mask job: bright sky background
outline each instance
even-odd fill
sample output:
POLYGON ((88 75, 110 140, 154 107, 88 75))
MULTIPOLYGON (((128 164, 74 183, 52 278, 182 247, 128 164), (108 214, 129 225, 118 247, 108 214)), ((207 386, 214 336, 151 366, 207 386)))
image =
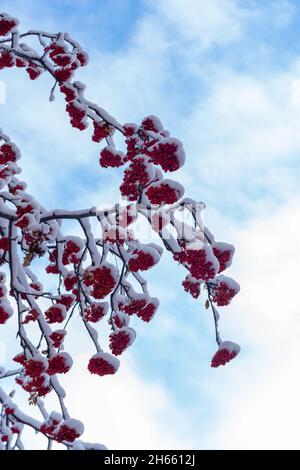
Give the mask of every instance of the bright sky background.
MULTIPOLYGON (((218 241, 227 241, 236 245, 236 257, 229 274, 241 284, 241 293, 221 314, 221 337, 240 343, 242 348, 240 356, 225 368, 210 369, 210 359, 215 350, 212 320, 203 307, 203 301, 194 301, 180 289, 184 272, 167 257, 147 276, 152 284, 151 292, 161 299, 160 311, 150 325, 137 323, 137 340, 129 352, 124 354, 119 372, 115 377, 98 378, 89 375, 85 368, 92 349, 85 339, 79 323, 74 326, 74 342, 68 346, 77 358, 77 365, 64 382, 73 389, 68 401, 73 417, 85 420, 85 440, 102 442, 110 448, 289 449, 299 449, 300 391, 300 303, 299 299, 300 161, 300 4, 295 0, 52 0, 1 0, 1 10, 19 18, 22 28, 69 32, 89 53, 91 63, 76 76, 87 85, 87 96, 123 122, 137 122, 147 114, 157 114, 172 134, 183 141, 187 155, 186 165, 177 175, 187 188, 186 195, 208 203, 204 219, 218 241)), ((7 87, 6 105, 0 105, 0 125, 22 150, 23 177, 29 184, 29 191, 48 207, 80 208, 116 202, 120 173, 103 171, 98 165, 98 147, 90 141, 90 132, 82 133, 70 127, 61 96, 53 103, 47 102, 51 84, 46 74, 35 82, 29 81, 21 71, 5 71, 0 74, 7 87)), ((10 333, 9 325, 0 331, 0 337, 10 333)))

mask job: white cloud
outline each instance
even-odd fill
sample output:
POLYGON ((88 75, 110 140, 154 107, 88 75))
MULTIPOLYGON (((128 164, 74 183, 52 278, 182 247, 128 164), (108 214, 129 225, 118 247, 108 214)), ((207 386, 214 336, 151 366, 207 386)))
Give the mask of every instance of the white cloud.
POLYGON ((196 50, 202 50, 218 44, 224 45, 240 38, 241 32, 240 23, 241 15, 241 11, 233 0, 211 0, 208 2, 204 0, 164 0, 159 2, 153 2, 156 8, 157 15, 171 28, 177 43, 182 41, 192 42, 196 50))
POLYGON ((300 219, 299 210, 300 199, 296 199, 267 217, 253 220, 245 229, 233 231, 238 242, 235 264, 238 279, 242 287, 240 294, 232 305, 230 314, 222 323, 222 328, 240 340, 242 347, 241 355, 232 366, 222 370, 206 385, 219 415, 202 446, 209 448, 234 449, 299 449, 298 426, 300 415, 299 401, 300 385, 299 367, 300 353, 300 301, 298 296, 300 255, 299 246, 300 219))
POLYGON ((72 391, 67 402, 77 415, 85 418, 85 432, 83 439, 93 442, 96 440, 101 442, 111 449, 163 449, 196 448, 197 444, 190 427, 189 416, 179 409, 169 393, 160 382, 147 380, 140 377, 133 363, 129 357, 122 360, 122 366, 115 376, 102 378, 90 375, 85 368, 88 361, 88 355, 77 356, 75 368, 68 379, 68 385, 72 391))

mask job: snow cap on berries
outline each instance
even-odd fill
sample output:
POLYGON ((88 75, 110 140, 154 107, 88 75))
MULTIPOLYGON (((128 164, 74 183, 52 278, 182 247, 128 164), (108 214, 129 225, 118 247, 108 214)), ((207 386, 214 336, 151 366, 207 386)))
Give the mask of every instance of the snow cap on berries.
POLYGON ((240 350, 240 346, 237 344, 233 342, 229 341, 224 341, 219 345, 218 350, 213 357, 211 363, 211 367, 215 368, 220 366, 221 365, 225 366, 224 365, 233 359, 239 354, 240 350))
POLYGON ((101 376, 107 375, 111 375, 116 373, 119 367, 120 363, 118 359, 112 355, 108 353, 101 352, 94 355, 89 361, 88 366, 88 370, 93 374, 101 376))

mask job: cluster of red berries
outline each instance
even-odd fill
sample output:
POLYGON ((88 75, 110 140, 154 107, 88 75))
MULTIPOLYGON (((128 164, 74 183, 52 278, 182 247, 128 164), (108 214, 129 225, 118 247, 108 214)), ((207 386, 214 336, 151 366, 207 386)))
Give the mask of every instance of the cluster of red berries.
POLYGON ((135 332, 132 328, 126 327, 122 328, 112 332, 109 337, 110 342, 109 346, 112 352, 115 356, 121 355, 133 342, 135 338, 135 332))
POLYGON ((73 272, 69 272, 64 278, 64 283, 65 289, 68 291, 70 291, 75 288, 74 287, 78 285, 78 279, 75 273, 73 272))
POLYGON ((211 363, 211 367, 215 368, 220 366, 221 365, 225 366, 224 365, 233 359, 239 354, 240 350, 240 349, 239 345, 229 341, 223 341, 219 346, 218 350, 213 357, 211 363))
POLYGON ((116 373, 119 367, 119 360, 115 357, 107 353, 102 352, 94 355, 89 361, 88 366, 88 370, 93 374, 100 375, 98 376, 112 375, 116 373))
POLYGON ((83 432, 83 427, 82 423, 76 420, 70 419, 69 420, 65 420, 60 426, 56 434, 55 435, 55 440, 58 442, 73 442, 79 437, 80 437, 83 432), (76 421, 76 425, 74 425, 75 420, 76 421))
POLYGON ((33 378, 36 377, 40 376, 43 372, 45 372, 48 366, 48 362, 45 358, 39 357, 40 358, 35 358, 29 359, 24 362, 24 366, 25 374, 33 378))
POLYGON ((68 311, 74 303, 76 296, 73 294, 63 294, 58 297, 57 298, 58 303, 63 304, 66 308, 68 311))
POLYGON ((192 249, 184 250, 180 252, 174 254, 174 259, 179 262, 185 264, 188 269, 193 277, 198 280, 208 281, 214 278, 218 272, 219 268, 219 264, 211 249, 210 245, 203 245, 202 249, 196 250, 192 249))
POLYGON ((178 201, 182 197, 183 193, 183 189, 180 184, 180 190, 178 189, 179 185, 173 186, 170 180, 164 180, 157 183, 151 184, 145 192, 151 204, 155 205, 172 204, 178 201))
POLYGON ((6 68, 10 68, 14 66, 15 64, 15 59, 13 54, 9 52, 1 52, 0 55, 0 70, 6 68))
POLYGON ((135 249, 132 254, 128 262, 128 267, 131 272, 136 272, 140 270, 145 271, 153 267, 159 260, 159 255, 155 249, 147 248, 147 250, 143 249, 135 249))
POLYGON ((68 240, 65 245, 64 247, 64 251, 62 259, 63 265, 67 265, 71 263, 75 264, 79 262, 80 260, 81 246, 80 246, 72 240, 68 240))
POLYGON ((148 148, 147 154, 155 165, 160 165, 165 172, 172 172, 177 170, 184 164, 185 157, 182 144, 178 139, 168 137, 156 143, 152 146, 148 148))
POLYGON ((128 123, 123 126, 126 139, 127 151, 126 155, 129 160, 133 160, 138 154, 148 155, 148 149, 158 142, 169 136, 168 131, 164 130, 162 124, 158 118, 154 116, 147 116, 142 122, 140 126, 132 123, 128 123))
POLYGON ((235 250, 233 246, 227 243, 221 242, 214 242, 212 245, 214 255, 218 260, 220 266, 219 269, 219 273, 223 271, 228 268, 231 264, 234 253, 235 250))
POLYGON ((93 133, 92 140, 97 143, 98 143, 103 139, 105 139, 111 135, 112 135, 114 129, 106 121, 102 121, 98 122, 97 121, 93 121, 94 132, 93 133))
POLYGON ((219 306, 225 306, 229 304, 234 296, 238 293, 240 289, 239 284, 232 279, 225 276, 221 275, 217 278, 217 285, 213 289, 213 301, 219 306))
POLYGON ((123 327, 128 325, 129 321, 128 317, 124 314, 122 312, 118 311, 119 312, 112 312, 112 313, 108 321, 108 322, 113 328, 117 328, 119 329, 123 327))
POLYGON ((24 324, 28 324, 29 322, 33 322, 37 320, 39 318, 39 314, 37 310, 33 308, 31 308, 27 314, 22 322, 24 324))
POLYGON ((119 167, 123 165, 124 154, 121 152, 116 150, 112 147, 111 146, 107 146, 102 149, 100 153, 99 164, 103 167, 105 168, 110 167, 119 167))
POLYGON ((157 310, 159 303, 158 299, 156 298, 151 298, 151 299, 147 305, 142 309, 138 310, 137 315, 140 319, 147 323, 151 320, 152 320, 157 310))
POLYGON ((65 352, 61 352, 51 356, 47 359, 41 356, 28 359, 25 358, 24 354, 18 354, 14 359, 15 362, 19 363, 23 366, 23 370, 20 374, 20 376, 16 378, 16 382, 26 391, 32 393, 36 393, 40 396, 43 396, 47 394, 51 391, 50 380, 50 376, 57 374, 64 374, 70 371, 73 364, 71 356, 65 352))
POLYGON ((144 186, 151 182, 154 176, 154 172, 152 175, 152 168, 149 164, 147 157, 141 156, 134 159, 124 173, 123 181, 120 187, 121 195, 125 197, 130 201, 138 200, 140 193, 140 189, 144 186))
POLYGON ((18 354, 13 360, 23 365, 24 369, 24 373, 21 373, 19 377, 16 378, 16 382, 26 391, 30 393, 35 393, 41 397, 47 395, 51 390, 49 375, 46 372, 48 365, 48 360, 42 357, 29 359, 26 360, 24 354, 18 354))
POLYGON ((139 298, 135 298, 123 303, 121 301, 118 305, 119 309, 129 315, 137 314, 140 310, 144 309, 148 303, 148 297, 140 295, 139 298))
POLYGON ((112 264, 106 263, 97 267, 93 267, 86 270, 83 280, 83 283, 87 286, 92 287, 91 294, 95 299, 102 299, 112 292, 116 285, 118 276, 116 274, 116 269, 112 264))
MULTIPOLYGON (((149 322, 154 316, 158 308, 159 302, 157 298, 149 298, 145 296, 140 295, 139 298, 130 300, 125 303, 119 303, 119 309, 124 312, 128 315, 132 315, 136 314, 139 318, 145 322, 149 322)), ((122 325, 122 322, 120 327, 116 322, 115 324, 119 329, 122 325)))
POLYGON ((66 106, 66 110, 70 117, 70 121, 71 125, 75 128, 78 128, 79 130, 83 130, 87 128, 87 122, 86 118, 87 114, 86 107, 82 105, 77 101, 79 100, 73 100, 75 101, 70 101, 66 106))
POLYGON ((9 192, 14 195, 20 190, 20 191, 24 191, 25 190, 27 186, 26 183, 20 181, 13 178, 8 184, 9 192))
POLYGON ((57 413, 53 412, 52 412, 50 416, 40 427, 40 431, 48 437, 53 438, 54 438, 55 435, 58 429, 59 425, 62 421, 62 416, 57 413))
POLYGON ((67 103, 68 102, 75 100, 77 96, 77 92, 74 86, 68 83, 64 83, 64 84, 60 86, 60 91, 65 95, 65 99, 67 103))
POLYGON ((81 436, 84 430, 83 424, 79 420, 71 419, 63 420, 62 416, 57 413, 51 413, 50 417, 40 426, 40 431, 48 437, 55 440, 60 443, 63 442, 71 443, 81 436))
POLYGON ((8 237, 0 237, 0 250, 2 250, 6 252, 9 251, 10 247, 10 241, 8 237))
POLYGON ((50 384, 49 386, 49 377, 47 374, 43 373, 42 374, 33 378, 27 378, 17 377, 16 379, 16 383, 22 387, 25 391, 31 394, 36 394, 40 397, 43 397, 50 393, 52 389, 50 384))
POLYGON ((49 337, 52 342, 53 347, 58 348, 60 348, 61 347, 65 337, 67 333, 65 330, 54 330, 49 336, 49 337))
POLYGON ((1 165, 5 165, 10 162, 16 162, 19 157, 19 152, 15 145, 11 143, 5 143, 0 146, 0 163, 1 165))
POLYGON ((1 167, 0 172, 0 184, 2 188, 6 184, 10 183, 14 177, 14 176, 19 170, 16 164, 16 161, 19 157, 19 152, 17 148, 12 144, 8 143, 5 143, 0 146, 0 163, 1 167))
POLYGON ((71 368, 73 364, 72 358, 69 354, 65 352, 55 354, 48 359, 48 365, 47 374, 51 376, 57 374, 64 374, 68 372, 71 368))
POLYGON ((37 79, 44 71, 42 67, 31 61, 31 62, 27 61, 27 60, 22 58, 16 57, 13 53, 5 51, 0 53, 0 70, 6 68, 11 68, 15 66, 19 68, 25 68, 28 74, 30 79, 33 80, 37 79))
POLYGON ((18 20, 9 16, 10 15, 4 14, 2 13, 0 17, 0 36, 5 36, 12 32, 18 24, 18 20))
POLYGON ((191 294, 192 296, 193 297, 197 299, 200 295, 201 292, 200 287, 200 282, 193 278, 192 276, 188 275, 182 283, 183 286, 185 291, 191 294))
POLYGON ((65 320, 66 316, 66 307, 62 304, 58 303, 50 307, 45 311, 45 315, 46 319, 49 324, 56 323, 61 323, 65 320))
POLYGON ((75 54, 69 52, 68 48, 65 44, 58 42, 53 42, 45 48, 45 53, 48 53, 48 56, 57 67, 54 71, 54 75, 58 82, 62 83, 66 82, 71 79, 75 70, 80 67, 86 65, 88 60, 87 54, 81 50, 77 50, 75 54))
POLYGON ((93 302, 89 307, 84 310, 84 316, 85 320, 91 322, 95 323, 102 319, 107 313, 108 309, 108 303, 104 302, 100 303, 93 302))

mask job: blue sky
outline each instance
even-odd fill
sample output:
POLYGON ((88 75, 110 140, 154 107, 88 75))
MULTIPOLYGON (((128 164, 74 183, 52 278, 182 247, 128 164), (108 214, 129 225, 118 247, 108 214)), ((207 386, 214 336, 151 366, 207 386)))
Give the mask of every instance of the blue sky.
MULTIPOLYGON (((238 298, 221 315, 221 329, 224 338, 239 342, 243 348, 240 357, 225 368, 213 370, 208 365, 215 349, 212 320, 204 309, 202 300, 195 302, 180 289, 184 271, 175 268, 168 256, 149 275, 150 290, 162 300, 159 313, 151 325, 137 324, 137 339, 133 348, 124 356, 119 376, 101 383, 94 378, 81 376, 91 348, 83 338, 79 323, 73 327, 74 344, 82 344, 77 367, 66 381, 69 386, 76 385, 80 375, 81 388, 76 387, 70 402, 75 417, 85 418, 88 440, 100 440, 111 448, 191 447, 206 448, 300 448, 295 432, 300 413, 297 408, 299 349, 299 301, 289 294, 298 289, 297 278, 300 189, 298 184, 300 173, 300 102, 297 92, 300 75, 299 3, 287 0, 251 1, 224 0, 64 1, 2 0, 1 9, 19 18, 24 29, 67 30, 90 54, 90 64, 77 75, 87 86, 87 96, 123 122, 138 121, 147 114, 157 114, 172 133, 183 141, 187 154, 186 166, 177 174, 187 189, 185 194, 208 203, 204 218, 218 240, 233 242, 237 249, 236 258, 229 274, 240 282, 242 289, 238 298), (98 409, 81 399, 85 392, 96 400, 101 396, 101 405, 98 409), (116 416, 114 404, 121 394, 127 404, 116 416), (133 423, 129 432, 125 424, 129 419, 133 423), (290 287, 288 295, 284 290, 287 280, 290 287), (95 416, 98 412, 101 430, 95 416)), ((85 207, 116 202, 120 173, 102 171, 98 166, 98 147, 90 141, 89 132, 80 133, 69 126, 62 98, 58 96, 53 104, 47 101, 51 85, 46 76, 33 83, 16 71, 4 71, 1 75, 7 86, 7 103, 0 106, 1 126, 23 150, 21 165, 31 192, 48 207, 85 207)))

